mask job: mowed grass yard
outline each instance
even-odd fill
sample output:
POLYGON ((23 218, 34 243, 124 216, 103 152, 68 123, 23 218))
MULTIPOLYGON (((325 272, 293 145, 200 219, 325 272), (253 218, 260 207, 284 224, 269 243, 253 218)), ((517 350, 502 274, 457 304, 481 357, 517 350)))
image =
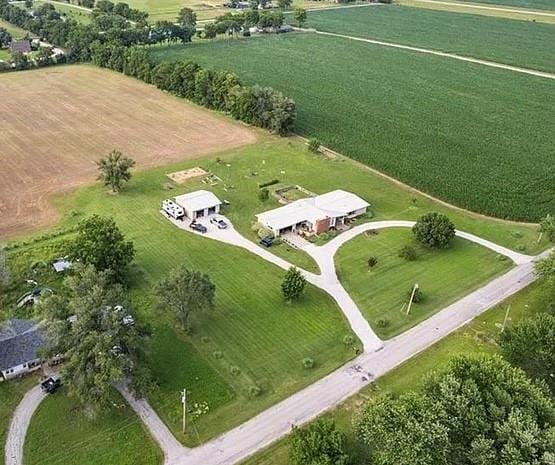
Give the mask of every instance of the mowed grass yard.
MULTIPOLYGON (((470 323, 448 336, 379 379, 348 400, 338 408, 325 416, 335 420, 339 430, 347 435, 347 449, 352 459, 352 465, 365 465, 371 463, 365 448, 356 441, 353 423, 361 407, 375 396, 389 392, 397 395, 412 390, 419 389, 424 378, 428 373, 445 367, 450 358, 457 355, 489 354, 498 352, 498 347, 495 342, 495 338, 499 333, 508 306, 510 305, 509 325, 523 318, 545 311, 548 304, 548 290, 540 283, 535 283, 509 299, 478 317, 470 323)), ((242 465, 289 465, 289 438, 287 437, 240 464, 242 465)))
MULTIPOLYGON (((238 424, 338 367, 354 356, 353 348, 343 345, 344 336, 351 333, 339 309, 323 291, 310 286, 301 301, 289 305, 284 302, 280 288, 283 271, 248 252, 194 235, 173 226, 158 211, 161 200, 179 193, 165 190, 167 168, 137 174, 122 195, 112 196, 99 186, 88 188, 59 200, 62 211, 77 211, 73 221, 92 213, 111 215, 137 247, 135 276, 132 297, 140 315, 153 326, 154 334, 151 367, 161 386, 151 397, 153 405, 177 436, 189 444, 201 442, 238 424), (194 315, 192 336, 187 337, 179 331, 169 313, 157 307, 151 290, 157 281, 175 267, 182 264, 208 274, 217 286, 216 307, 213 311, 194 315), (190 405, 207 402, 210 412, 196 419, 192 414, 190 433, 186 438, 181 433, 181 409, 179 393, 184 388, 188 388, 190 405), (313 358, 317 366, 311 370, 303 369, 302 360, 305 356, 313 358), (261 395, 254 397, 249 392, 254 385, 262 389, 261 395), (241 370, 238 375, 231 374, 232 366, 241 370)), ((231 208, 241 208, 233 203, 231 208)))
POLYGON ((396 5, 385 5, 377 7, 342 9, 326 11, 309 12, 306 27, 315 28, 319 30, 431 49, 547 71, 555 71, 555 48, 548 45, 555 43, 555 25, 515 20, 510 20, 470 14, 444 12, 396 5))
POLYGON ((0 441, 2 453, 0 455, 0 465, 4 465, 5 461, 4 446, 10 422, 14 411, 26 392, 37 383, 37 377, 32 375, 25 378, 17 380, 11 380, 10 382, 0 383, 0 441))
POLYGON ((506 271, 511 267, 512 262, 499 256, 485 248, 460 238, 455 238, 449 248, 440 250, 432 250, 419 245, 414 241, 412 232, 405 228, 378 230, 377 234, 365 233, 348 242, 339 249, 335 258, 338 276, 342 283, 373 328, 381 338, 388 339, 424 320, 443 308, 479 287, 493 277, 506 271), (412 306, 408 315, 406 313, 410 292, 415 284, 419 285, 424 297, 423 301, 412 306), (415 248, 418 258, 412 262, 398 256, 399 250, 407 244, 415 248), (374 267, 370 268, 368 262, 369 257, 375 257, 378 261, 374 267))
POLYGON ((66 391, 63 387, 54 395, 50 395, 41 404, 33 416, 24 447, 24 465, 41 465, 47 463, 54 465, 158 465, 163 463, 163 454, 143 426, 141 421, 122 398, 114 392, 113 408, 98 414, 94 419, 90 419, 74 399, 68 396, 66 391))
POLYGON ((452 60, 342 39, 306 33, 179 46, 157 47, 150 49, 154 59, 161 61, 169 59, 194 60, 208 67, 235 71, 245 82, 271 86, 294 98, 299 106, 295 130, 305 135, 318 138, 324 144, 424 191, 471 210, 514 219, 533 220, 555 210, 555 199, 552 180, 555 176, 555 155, 552 149, 555 131, 555 108, 552 104, 554 81, 452 60))
MULTIPOLYGON (((532 253, 546 247, 546 241, 537 243, 537 227, 485 219, 447 208, 373 173, 361 164, 344 157, 330 157, 309 153, 305 145, 295 140, 265 136, 255 145, 137 173, 119 196, 112 196, 99 186, 88 187, 56 198, 55 203, 65 220, 60 226, 70 226, 91 213, 111 215, 135 243, 137 250, 136 264, 132 269, 132 299, 139 316, 152 325, 154 333, 150 365, 160 387, 149 399, 176 435, 187 444, 197 444, 240 423, 342 364, 354 355, 352 349, 343 345, 343 337, 350 332, 339 311, 322 292, 312 288, 298 304, 285 305, 278 288, 284 272, 248 253, 177 229, 157 212, 162 199, 207 186, 196 179, 178 187, 169 182, 166 173, 197 166, 210 170, 224 180, 212 189, 220 198, 228 198, 231 204, 226 213, 241 231, 248 235, 255 213, 277 206, 275 198, 262 203, 258 198, 258 182, 277 177, 282 184, 299 184, 312 191, 322 193, 335 188, 347 188, 370 201, 376 219, 413 219, 426 212, 436 210, 448 213, 458 227, 513 248, 523 248, 532 253), (153 285, 173 267, 182 263, 208 273, 217 284, 217 305, 215 311, 194 316, 192 336, 186 336, 177 330, 171 315, 156 305, 152 292, 153 285), (181 409, 179 393, 184 387, 188 388, 190 404, 207 402, 210 412, 197 418, 191 412, 187 437, 180 434, 181 409), (313 357, 317 366, 312 370, 303 369, 301 363, 303 357, 313 357), (259 397, 249 398, 248 389, 255 383, 264 389, 259 397), (240 368, 240 375, 231 375, 231 366, 240 368), (221 351, 223 358, 214 358, 215 351, 221 351)), ((26 269, 32 261, 60 255, 51 241, 31 243, 11 252, 22 283, 26 269)), ((64 428, 68 402, 60 400, 33 421, 33 428, 64 428)), ((81 465, 97 464, 86 448, 103 448, 102 442, 113 425, 119 424, 115 419, 106 432, 92 436, 79 460, 81 465)), ((43 452, 36 435, 28 450, 29 460, 36 460, 43 452)), ((54 448, 71 447, 71 441, 60 435, 54 448)), ((90 425, 91 430, 99 427, 99 423, 90 425)), ((64 237, 53 241, 63 243, 64 237)))

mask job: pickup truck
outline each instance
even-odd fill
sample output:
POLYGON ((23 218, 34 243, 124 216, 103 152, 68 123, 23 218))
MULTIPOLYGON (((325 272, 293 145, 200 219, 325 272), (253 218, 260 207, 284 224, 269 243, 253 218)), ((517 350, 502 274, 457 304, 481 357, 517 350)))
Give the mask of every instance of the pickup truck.
POLYGON ((51 376, 44 380, 40 383, 41 390, 46 393, 52 394, 53 393, 61 386, 61 379, 57 376, 51 376))

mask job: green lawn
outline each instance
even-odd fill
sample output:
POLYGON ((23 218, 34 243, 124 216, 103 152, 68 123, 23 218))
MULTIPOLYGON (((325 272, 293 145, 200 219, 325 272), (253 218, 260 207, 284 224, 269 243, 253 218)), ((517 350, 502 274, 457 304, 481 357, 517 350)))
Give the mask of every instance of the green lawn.
POLYGON ((453 13, 393 5, 389 6, 310 12, 306 26, 320 30, 432 49, 547 71, 555 71, 555 48, 546 45, 555 42, 555 25, 504 19, 469 14, 453 13))
MULTIPOLYGON (((460 354, 469 354, 492 353, 498 350, 493 338, 499 333, 508 304, 510 307, 509 323, 544 310, 547 303, 547 294, 541 284, 533 284, 498 306, 488 311, 468 324, 379 379, 356 395, 350 398, 340 407, 327 415, 333 418, 341 431, 347 435, 349 452, 353 458, 353 465, 366 465, 370 462, 363 449, 357 442, 353 430, 353 420, 362 405, 373 396, 386 392, 392 392, 397 394, 418 388, 424 376, 431 371, 440 369, 446 365, 450 357, 460 354)), ((288 465, 289 439, 285 438, 247 460, 241 465, 288 465)))
POLYGON ((15 38, 22 38, 29 32, 16 26, 8 22, 1 19, 0 20, 0 28, 4 28, 5 29, 15 38))
POLYGON ((339 249, 335 258, 339 279, 363 313, 375 331, 383 338, 390 338, 411 327, 484 284, 493 277, 509 269, 512 262, 508 259, 502 260, 492 251, 463 239, 455 238, 448 249, 440 250, 431 250, 417 244, 410 229, 381 229, 377 235, 363 234, 348 242, 339 249), (406 314, 408 295, 416 282, 424 294, 424 300, 417 304, 412 305, 409 315, 406 314), (404 244, 411 244, 417 250, 418 258, 414 261, 407 261, 397 255, 404 244), (370 256, 378 258, 378 264, 370 269, 367 263, 370 256))
POLYGON ((500 216, 532 220, 555 210, 552 180, 555 176, 555 155, 552 149, 555 126, 555 111, 551 101, 555 86, 552 80, 532 77, 452 60, 342 39, 306 33, 188 45, 149 48, 154 59, 191 59, 211 68, 234 70, 246 82, 273 86, 296 100, 299 109, 295 131, 317 138, 326 145, 425 191, 463 207, 500 216))
MULTIPOLYGON (((474 215, 449 209, 373 173, 358 163, 343 157, 328 157, 309 153, 305 145, 295 140, 266 136, 261 133, 258 144, 135 174, 131 182, 119 196, 108 195, 98 184, 54 199, 65 219, 59 227, 71 226, 92 212, 112 216, 135 243, 137 250, 136 264, 132 270, 132 299, 139 316, 152 325, 154 334, 151 367, 161 387, 150 397, 153 405, 179 438, 189 444, 196 444, 239 424, 262 410, 321 377, 353 356, 352 351, 343 345, 343 337, 350 332, 339 310, 323 292, 311 287, 301 302, 286 306, 280 294, 279 286, 283 271, 244 251, 178 230, 158 213, 158 205, 162 199, 207 186, 196 179, 178 187, 169 182, 166 173, 197 166, 210 170, 223 179, 218 185, 210 188, 221 198, 231 201, 226 212, 240 231, 250 234, 250 226, 256 213, 278 205, 273 197, 263 203, 258 198, 258 183, 278 178, 282 185, 298 184, 318 194, 337 188, 348 189, 369 200, 376 219, 396 218, 413 219, 430 210, 447 212, 459 228, 483 236, 512 248, 524 248, 532 253, 546 247, 545 241, 537 245, 537 226, 514 224, 480 218, 474 215), (179 333, 167 313, 155 305, 151 290, 153 284, 172 268, 181 263, 208 273, 217 285, 217 305, 213 312, 196 315, 191 338, 179 333), (190 417, 191 428, 186 438, 180 434, 180 414, 179 391, 185 387, 189 390, 191 404, 207 402, 211 412, 198 418, 190 417), (302 369, 301 361, 304 357, 314 357, 317 366, 311 370, 302 369), (255 384, 263 388, 261 396, 249 398, 248 389, 255 384), (231 366, 240 368, 240 375, 231 375, 231 366), (216 351, 222 352, 223 359, 213 357, 216 351)), ((63 239, 33 242, 9 252, 17 283, 24 282, 31 262, 63 253, 63 239)), ((8 294, 15 297, 23 289, 19 283, 8 294)), ((306 260, 299 250, 290 256, 299 261, 306 260)))
MULTIPOLYGON (((133 298, 141 316, 152 324, 154 331, 154 348, 151 365, 160 382, 160 389, 152 398, 154 406, 177 435, 189 443, 202 441, 236 425, 336 368, 354 355, 352 350, 343 344, 343 337, 350 332, 340 311, 328 296, 311 286, 303 299, 292 305, 285 305, 279 288, 284 271, 247 252, 179 230, 157 212, 162 199, 181 193, 184 189, 164 190, 167 183, 165 173, 173 171, 174 166, 137 174, 122 196, 110 196, 99 186, 84 189, 61 199, 60 204, 64 211, 76 210, 80 213, 71 222, 96 211, 111 215, 135 243, 137 251, 133 298), (169 315, 154 304, 152 294, 152 286, 172 268, 182 263, 209 274, 217 286, 216 308, 212 312, 196 315, 193 324, 193 335, 189 339, 178 333, 169 315), (211 411, 193 422, 193 427, 187 439, 180 436, 179 391, 185 387, 190 390, 191 406, 196 402, 207 402, 211 411), (303 369, 301 361, 306 357, 314 358, 317 366, 311 370, 303 369), (255 385, 262 387, 262 395, 250 399, 249 389, 255 385), (233 365, 242 371, 234 377, 230 371, 233 365), (213 355, 219 351, 224 356, 220 360, 213 355)), ((252 201, 247 188, 244 193, 231 197, 230 214, 241 211, 241 198, 252 201)), ((235 171, 239 179, 243 177, 242 171, 235 171)), ((258 181, 252 180, 253 192, 258 181)), ((249 157, 243 152, 241 158, 249 157)))
POLYGON ((60 464, 69 465, 157 465, 163 463, 163 455, 148 433, 144 429, 142 423, 122 398, 118 395, 114 395, 114 408, 107 412, 102 412, 93 420, 88 419, 75 400, 67 396, 65 390, 61 389, 54 395, 49 396, 39 407, 33 417, 28 431, 24 448, 24 465, 60 464))
POLYGON ((11 58, 11 54, 9 50, 7 49, 0 49, 0 60, 7 61, 9 61, 11 58))
POLYGON ((2 444, 2 452, 0 455, 0 465, 4 465, 5 456, 4 455, 4 446, 11 418, 14 411, 26 392, 37 383, 37 378, 33 375, 20 379, 15 379, 8 382, 0 383, 0 444, 2 444))

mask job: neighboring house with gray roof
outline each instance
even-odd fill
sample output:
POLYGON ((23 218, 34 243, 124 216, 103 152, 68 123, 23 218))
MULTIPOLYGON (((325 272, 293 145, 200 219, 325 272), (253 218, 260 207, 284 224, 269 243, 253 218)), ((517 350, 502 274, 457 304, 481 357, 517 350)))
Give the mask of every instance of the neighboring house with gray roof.
POLYGON ((11 319, 0 324, 0 381, 6 380, 23 375, 32 371, 39 369, 42 363, 39 353, 41 349, 45 348, 46 342, 45 332, 33 320, 11 319))

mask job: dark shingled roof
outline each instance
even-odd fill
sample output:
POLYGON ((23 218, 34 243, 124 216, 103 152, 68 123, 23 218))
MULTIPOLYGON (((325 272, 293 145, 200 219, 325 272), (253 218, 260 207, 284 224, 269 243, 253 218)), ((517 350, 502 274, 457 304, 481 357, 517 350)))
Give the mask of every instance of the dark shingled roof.
POLYGON ((40 349, 44 348, 46 341, 44 332, 34 321, 30 320, 12 319, 0 324, 0 371, 2 371, 35 359, 39 358, 38 353, 40 349))

